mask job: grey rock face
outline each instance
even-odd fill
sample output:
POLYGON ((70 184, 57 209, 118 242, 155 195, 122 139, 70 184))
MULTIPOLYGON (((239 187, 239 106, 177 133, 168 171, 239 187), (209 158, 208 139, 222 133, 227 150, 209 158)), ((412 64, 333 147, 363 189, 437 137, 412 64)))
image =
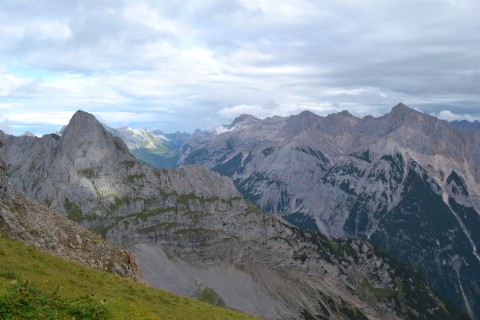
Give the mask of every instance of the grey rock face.
POLYGON ((0 234, 25 243, 47 252, 79 263, 84 265, 109 272, 138 281, 142 281, 140 269, 134 257, 131 252, 112 245, 104 240, 42 204, 9 187, 3 158, 0 157, 0 234))
MULTIPOLYGON (((1 203, 10 204, 12 195, 8 184, 7 167, 6 163, 5 162, 1 156, 0 157, 0 199, 1 203)), ((3 146, 3 142, 0 138, 0 150, 3 146)))
POLYGON ((187 141, 180 161, 181 165, 200 164, 231 178, 240 192, 263 210, 275 213, 303 228, 317 229, 332 237, 351 237, 369 239, 397 257, 423 270, 437 289, 468 310, 472 317, 480 315, 479 285, 480 271, 478 248, 480 241, 476 236, 480 227, 480 143, 480 132, 476 130, 459 130, 442 121, 399 104, 388 114, 379 118, 367 117, 359 119, 344 111, 324 117, 307 112, 285 118, 275 117, 254 121, 246 116, 238 118, 225 132, 203 140, 187 141), (417 224, 430 226, 422 229, 415 228, 417 224), (445 224, 438 222, 440 215, 445 224), (421 195, 414 196, 414 189, 421 195), (461 271, 457 272, 459 263, 461 271))
MULTIPOLYGON (((320 234, 304 231, 292 226, 273 215, 263 213, 243 198, 229 179, 199 166, 194 166, 172 170, 156 170, 135 160, 121 141, 113 137, 90 115, 80 112, 72 118, 62 137, 48 136, 41 138, 3 136, 5 157, 12 186, 50 205, 74 220, 114 242, 134 251, 148 283, 191 296, 206 288, 213 290, 229 306, 273 319, 316 317, 321 318, 359 317, 367 315, 371 319, 415 317, 425 319, 462 317, 457 310, 441 300, 418 274, 390 259, 367 243, 356 240, 331 240, 320 234)), ((323 164, 330 161, 315 153, 323 164)))

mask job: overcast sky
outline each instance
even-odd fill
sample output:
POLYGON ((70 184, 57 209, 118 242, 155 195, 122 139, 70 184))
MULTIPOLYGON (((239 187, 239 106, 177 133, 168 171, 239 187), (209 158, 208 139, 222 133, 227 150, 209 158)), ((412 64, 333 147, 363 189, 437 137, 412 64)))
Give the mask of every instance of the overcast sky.
POLYGON ((480 0, 325 0, 321 1, 285 0, 104 0, 79 1, 39 0, 0 0, 0 129, 17 135, 29 130, 37 134, 58 131, 79 108, 92 113, 112 127, 124 126, 150 128, 158 127, 165 131, 192 131, 196 128, 206 129, 231 121, 243 112, 260 117, 294 114, 306 109, 322 115, 347 109, 356 116, 383 115, 399 102, 445 119, 480 119, 480 0))

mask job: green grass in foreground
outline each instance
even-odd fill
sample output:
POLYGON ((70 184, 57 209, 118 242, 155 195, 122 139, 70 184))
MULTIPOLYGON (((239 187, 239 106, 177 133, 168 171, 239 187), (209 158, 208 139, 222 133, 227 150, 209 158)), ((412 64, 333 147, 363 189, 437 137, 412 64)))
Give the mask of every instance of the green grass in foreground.
MULTIPOLYGON (((82 301, 87 304, 86 308, 96 304, 99 310, 106 307, 105 315, 109 319, 206 319, 254 319, 256 318, 231 310, 212 306, 205 303, 186 298, 164 291, 152 288, 121 277, 93 269, 41 252, 36 249, 15 241, 10 240, 0 235, 0 303, 7 301, 7 298, 17 299, 16 292, 24 293, 21 288, 28 282, 28 290, 32 289, 35 301, 46 301, 51 304, 56 301, 67 310, 65 314, 69 314, 72 302, 82 301)), ((72 317, 63 317, 63 308, 57 317, 43 319, 72 319, 72 317)), ((11 319, 26 319, 21 317, 15 317, 11 319)))

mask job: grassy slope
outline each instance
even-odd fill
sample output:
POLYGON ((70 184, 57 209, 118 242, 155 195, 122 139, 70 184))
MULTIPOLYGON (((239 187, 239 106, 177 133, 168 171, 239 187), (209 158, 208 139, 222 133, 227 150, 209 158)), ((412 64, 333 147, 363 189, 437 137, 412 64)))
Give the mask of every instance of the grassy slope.
MULTIPOLYGON (((14 272, 20 282, 28 280, 36 287, 45 290, 52 291, 60 284, 60 295, 66 298, 78 297, 93 293, 98 300, 108 299, 106 305, 114 319, 203 319, 255 319, 253 317, 230 310, 211 306, 205 303, 189 299, 167 292, 149 287, 111 274, 96 270, 41 252, 36 249, 15 241, 10 240, 0 235, 0 274, 6 272, 14 272)), ((5 294, 11 285, 13 280, 0 276, 0 296, 5 294)))

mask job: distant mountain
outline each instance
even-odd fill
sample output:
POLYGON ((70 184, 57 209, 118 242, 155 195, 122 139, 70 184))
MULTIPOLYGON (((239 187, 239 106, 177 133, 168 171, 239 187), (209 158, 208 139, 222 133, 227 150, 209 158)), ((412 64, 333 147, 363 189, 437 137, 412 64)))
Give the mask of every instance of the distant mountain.
POLYGON ((480 129, 480 121, 476 120, 473 122, 472 122, 465 120, 453 120, 455 121, 451 121, 450 124, 455 127, 461 129, 480 129))
POLYGON ((184 166, 199 164, 231 178, 239 191, 263 210, 278 214, 288 221, 305 229, 318 230, 330 236, 368 239, 394 256, 423 271, 434 287, 468 311, 471 316, 480 319, 480 257, 477 250, 480 246, 480 142, 480 131, 460 131, 447 123, 399 104, 390 113, 378 118, 368 116, 362 119, 353 116, 346 111, 321 117, 307 111, 288 117, 273 117, 262 120, 246 115, 239 117, 220 134, 201 140, 186 140, 179 163, 184 166))
POLYGON ((147 283, 182 294, 196 297, 209 296, 213 302, 271 319, 295 318, 300 319, 348 318, 353 319, 463 319, 465 315, 430 289, 419 273, 390 258, 367 242, 350 239, 333 240, 319 233, 305 231, 292 226, 274 215, 263 213, 242 197, 229 179, 199 166, 193 166, 172 170, 158 170, 137 161, 130 153, 122 140, 111 135, 92 115, 79 111, 73 117, 61 136, 47 135, 41 138, 0 134, 0 138, 5 142, 4 155, 11 186, 45 203, 86 227, 102 235, 107 239, 134 251, 147 283))
POLYGON ((26 131, 26 133, 25 131, 23 135, 25 136, 29 136, 34 137, 35 135, 29 131, 26 131))
POLYGON ((158 129, 153 130, 139 129, 132 129, 126 126, 116 129, 105 126, 106 129, 115 136, 119 137, 125 142, 131 153, 143 162, 158 168, 172 168, 177 167, 177 162, 179 158, 178 150, 185 140, 189 138, 192 134, 178 132, 174 133, 165 133, 158 129))

